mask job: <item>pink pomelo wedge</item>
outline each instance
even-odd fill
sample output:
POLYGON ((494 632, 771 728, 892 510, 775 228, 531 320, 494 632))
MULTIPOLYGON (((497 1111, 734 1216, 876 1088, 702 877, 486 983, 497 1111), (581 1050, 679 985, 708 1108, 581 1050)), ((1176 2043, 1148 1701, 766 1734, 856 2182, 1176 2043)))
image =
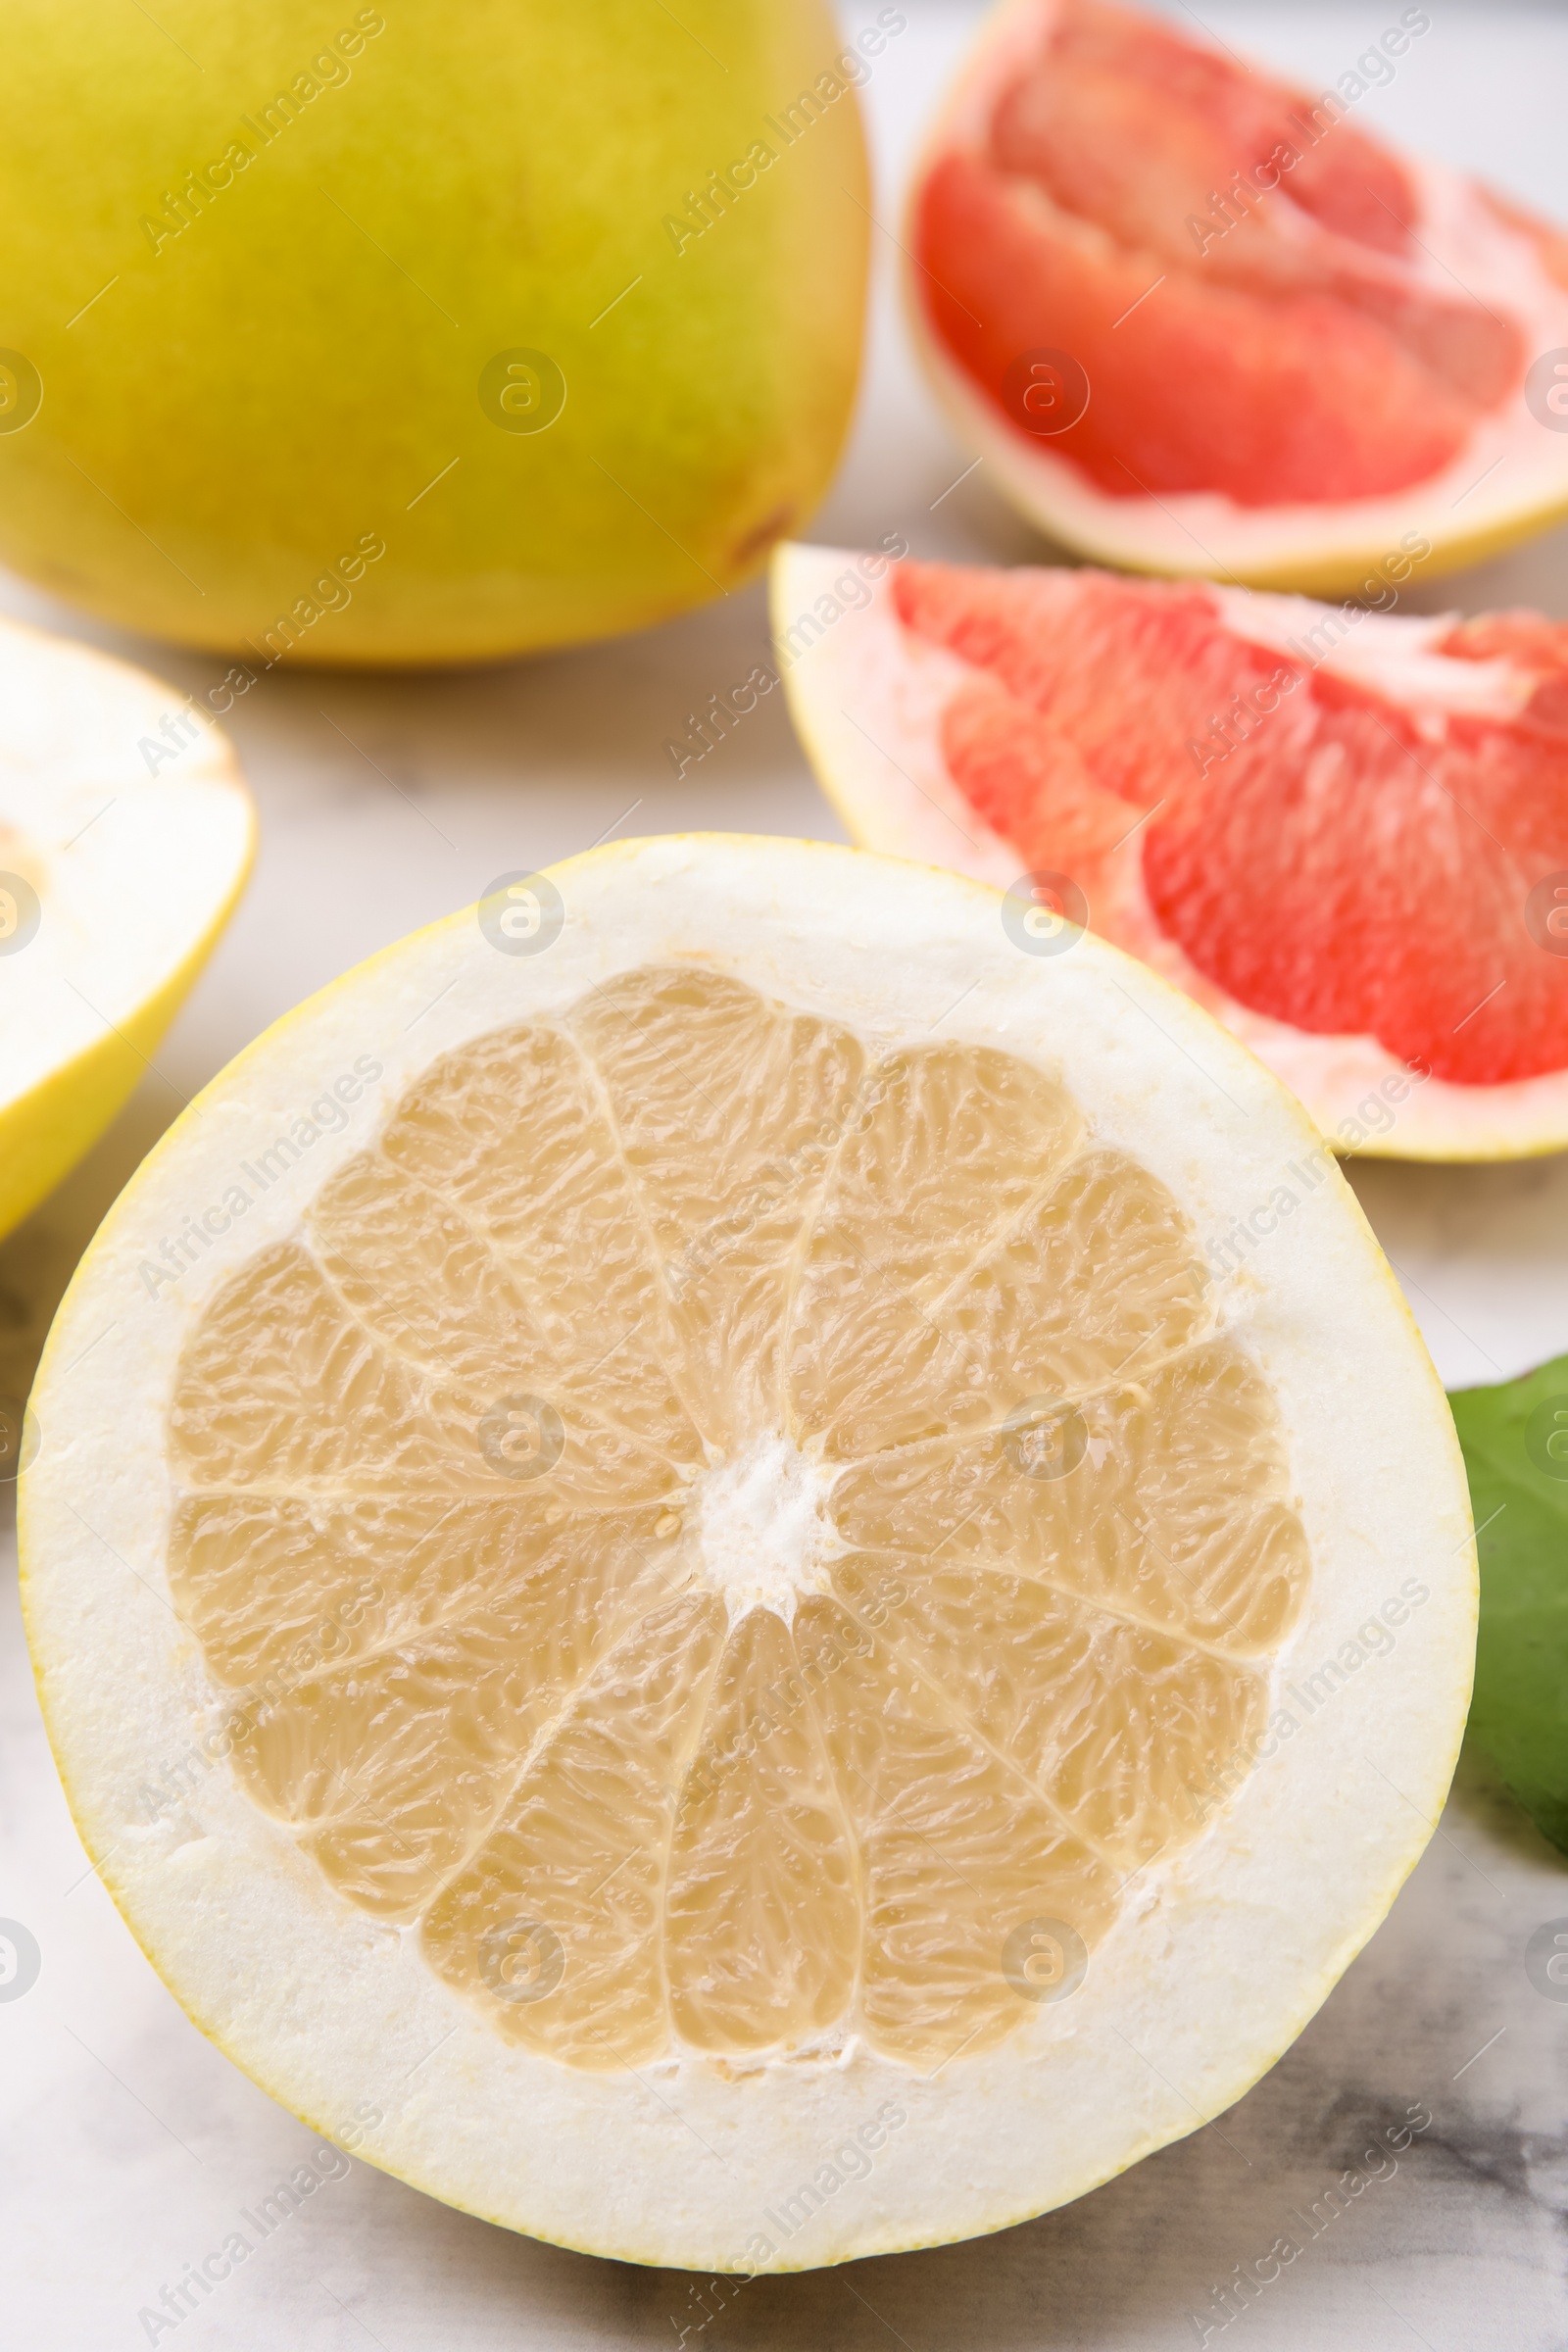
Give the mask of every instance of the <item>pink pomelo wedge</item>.
POLYGON ((1568 238, 1450 169, 1390 149, 1371 135, 1359 104, 1432 29, 1427 10, 1411 6, 1328 91, 1298 90, 1172 24, 1100 0, 1013 0, 991 18, 931 136, 911 193, 908 283, 918 348, 956 426, 1021 509, 1063 543, 1125 567, 1347 594, 1412 530, 1428 540, 1430 571, 1474 560, 1568 513, 1568 238))
POLYGON ((1094 570, 961 568, 794 546, 774 563, 774 626, 794 717, 822 784, 858 843, 956 869, 1009 890, 1007 918, 1022 954, 1067 953, 1085 924, 1159 971, 1225 1023, 1299 1096, 1337 1150, 1468 1161, 1568 1147, 1568 626, 1526 612, 1414 618, 1193 582, 1139 582, 1094 570))

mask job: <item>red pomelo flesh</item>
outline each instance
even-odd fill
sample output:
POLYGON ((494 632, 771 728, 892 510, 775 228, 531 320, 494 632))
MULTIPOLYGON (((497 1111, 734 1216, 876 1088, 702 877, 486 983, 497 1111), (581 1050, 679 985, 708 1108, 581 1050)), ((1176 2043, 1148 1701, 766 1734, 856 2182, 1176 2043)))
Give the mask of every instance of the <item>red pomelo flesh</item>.
POLYGON ((1004 372, 1028 347, 1057 343, 1077 358, 1094 387, 1087 414, 1056 442, 1109 495, 1218 489, 1244 505, 1342 500, 1400 489, 1440 469, 1459 450, 1480 415, 1517 387, 1527 361, 1518 329, 1451 282, 1439 291, 1423 281, 1419 196, 1396 158, 1314 100, 1105 0, 1064 0, 1039 49, 999 91, 983 148, 939 157, 919 196, 917 257, 929 271, 932 320, 956 357, 1001 406, 1004 372), (1228 226, 1214 199, 1237 174, 1276 183, 1228 226))
POLYGON ((774 561, 774 625, 791 707, 819 777, 855 838, 868 848, 951 866, 1088 923, 1207 1007, 1278 1071, 1341 1148, 1432 1158, 1490 1158, 1568 1147, 1568 625, 1529 612, 1416 617, 1197 583, 1139 581, 1091 569, 963 567, 795 547, 774 561))
MULTIPOLYGON (((1000 470, 1021 504, 1074 544, 1149 567, 1221 573, 1240 557, 1239 576, 1286 580, 1354 567, 1354 553, 1313 547, 1310 524, 1286 533, 1277 563, 1256 526, 1271 512, 1374 509, 1354 551, 1375 556, 1386 504, 1441 482, 1447 536, 1526 529, 1563 501, 1568 454, 1525 402, 1527 369, 1568 336, 1568 247, 1558 233, 1452 172, 1390 151, 1355 117, 1357 74, 1326 93, 1300 91, 1161 21, 1099 0, 1015 0, 989 27, 929 150, 911 201, 911 294, 936 381, 971 440, 1010 444, 1000 470), (1172 499, 1221 501, 1253 522, 1231 550, 1195 526, 1188 544, 1140 551, 1136 525, 1095 512, 1172 499), (1024 362, 1054 352, 1078 371, 1043 423, 1020 408, 1024 362), (1508 465, 1469 513, 1447 511, 1507 445, 1508 465)), ((1407 7, 1394 35, 1407 46, 1431 25, 1425 10, 1407 7)))
MULTIPOLYGON (((990 570, 903 563, 892 576, 901 622, 974 667, 942 718, 942 749, 956 786, 1028 866, 1065 867, 1113 849, 1143 810, 1142 874, 1154 918, 1199 969, 1243 1004, 1309 1033, 1370 1033, 1399 1059, 1455 1083, 1488 1086, 1568 1067, 1568 960, 1543 952, 1526 928, 1525 900, 1543 876, 1568 868, 1568 628, 1526 613, 1419 624, 1429 663, 1501 665, 1498 699, 1518 702, 1513 720, 1400 702, 1397 646, 1390 646, 1391 687, 1382 693, 1311 660, 1237 634, 1204 587, 1134 582, 1091 571, 990 570), (1229 750, 1214 720, 1239 706, 1241 739, 1229 750)), ((1356 613, 1361 646, 1413 624, 1356 613)))

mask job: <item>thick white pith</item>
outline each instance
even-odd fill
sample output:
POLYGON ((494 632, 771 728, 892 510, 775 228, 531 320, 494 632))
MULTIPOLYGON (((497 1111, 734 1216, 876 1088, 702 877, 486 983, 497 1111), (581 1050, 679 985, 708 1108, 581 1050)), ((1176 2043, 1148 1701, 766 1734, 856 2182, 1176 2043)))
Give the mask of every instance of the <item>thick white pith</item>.
MULTIPOLYGON (((618 970, 694 955, 775 998, 899 1044, 943 1032, 1059 1071, 1105 1142, 1133 1152, 1174 1191, 1201 1237, 1228 1230, 1312 1157, 1312 1130, 1267 1075, 1191 1006, 1091 937, 1057 959, 1020 956, 992 893, 956 878, 796 843, 682 839, 613 847, 556 871, 568 919, 547 956, 498 956, 467 914, 412 939, 289 1017, 230 1068, 155 1152, 105 1227, 61 1314, 35 1398, 45 1444, 23 1491, 29 1632, 47 1716, 80 1827, 118 1901, 190 2012, 272 2092, 330 2132, 378 2112, 360 2152, 433 2192, 532 2232, 637 2261, 780 2269, 992 2229, 1074 2195, 1232 2101, 1297 2032, 1388 1906, 1443 1798, 1467 1702, 1475 1582, 1463 1472, 1437 1381, 1354 1202, 1332 1168, 1304 1183, 1283 1236, 1224 1285, 1224 1317, 1267 1374, 1284 1417, 1315 1567, 1309 1606, 1281 1664, 1282 1686, 1316 1671, 1406 1579, 1425 1590, 1389 1654, 1352 1672, 1259 1761, 1215 1832, 1148 1883, 1070 2001, 1044 2005, 1006 2048, 925 2079, 854 2045, 745 2070, 676 2059, 649 2082, 577 2075, 509 2047, 437 1983, 403 1936, 348 1915, 212 1755, 176 1809, 149 1820, 144 1784, 191 1750, 212 1718, 200 1656, 160 1591, 170 1504, 161 1437, 178 1349, 219 1287, 262 1246, 294 1231, 303 1205, 434 1056, 507 1022, 556 1013, 618 970), (149 1296, 140 1266, 339 1074, 368 1053, 381 1066, 358 1124, 325 1136, 176 1284, 149 1296), (816 2190, 796 2227, 777 2217, 862 2132, 871 2171, 816 2190), (98 1536, 76 1513, 92 1495, 98 1536)), ((758 1580, 779 1592, 799 1574, 810 1496, 795 1475, 795 1540, 760 1543, 758 1580)), ((744 1527, 776 1464, 759 1457, 703 1499, 744 1527)))

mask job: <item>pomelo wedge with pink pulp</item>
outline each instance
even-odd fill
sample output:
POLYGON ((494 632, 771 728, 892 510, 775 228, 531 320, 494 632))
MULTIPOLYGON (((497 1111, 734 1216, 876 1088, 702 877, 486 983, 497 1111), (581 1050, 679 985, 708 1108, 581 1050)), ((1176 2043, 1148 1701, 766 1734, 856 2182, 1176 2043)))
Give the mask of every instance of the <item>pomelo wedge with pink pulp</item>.
POLYGON ((1060 542, 1122 567, 1346 594, 1412 529, 1430 541, 1430 571, 1474 560, 1568 513, 1568 236, 1458 172, 1374 138, 1360 102, 1404 65, 1432 27, 1426 9, 1406 6, 1372 50, 1323 91, 1296 88, 1165 22, 1097 0, 1014 0, 992 17, 934 127, 911 193, 908 287, 918 346, 951 417, 1007 495, 1060 542))
POLYGON ((793 546, 774 562, 774 626, 793 713, 823 786, 858 844, 957 869, 1006 889, 1016 943, 1027 954, 1068 953, 1086 925, 1137 956, 1217 1016, 1299 1096, 1334 1148, 1400 1157, 1478 1161, 1568 1148, 1568 625, 1526 612, 1417 618, 1192 582, 1136 581, 1095 570, 959 567, 793 546))

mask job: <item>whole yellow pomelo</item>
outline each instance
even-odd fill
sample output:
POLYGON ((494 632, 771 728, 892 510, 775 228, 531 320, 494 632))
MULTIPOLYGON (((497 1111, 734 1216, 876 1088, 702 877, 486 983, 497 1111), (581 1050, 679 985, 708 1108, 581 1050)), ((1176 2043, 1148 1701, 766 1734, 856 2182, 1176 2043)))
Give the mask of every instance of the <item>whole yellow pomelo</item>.
POLYGON ((857 88, 905 21, 895 9, 847 46, 821 0, 400 0, 396 9, 272 0, 216 11, 189 0, 103 12, 74 0, 21 0, 8 12, 0 133, 0 559, 58 594, 141 629, 265 662, 454 662, 567 643, 645 624, 713 596, 754 571, 820 496, 845 429, 858 372, 868 220, 857 88))

